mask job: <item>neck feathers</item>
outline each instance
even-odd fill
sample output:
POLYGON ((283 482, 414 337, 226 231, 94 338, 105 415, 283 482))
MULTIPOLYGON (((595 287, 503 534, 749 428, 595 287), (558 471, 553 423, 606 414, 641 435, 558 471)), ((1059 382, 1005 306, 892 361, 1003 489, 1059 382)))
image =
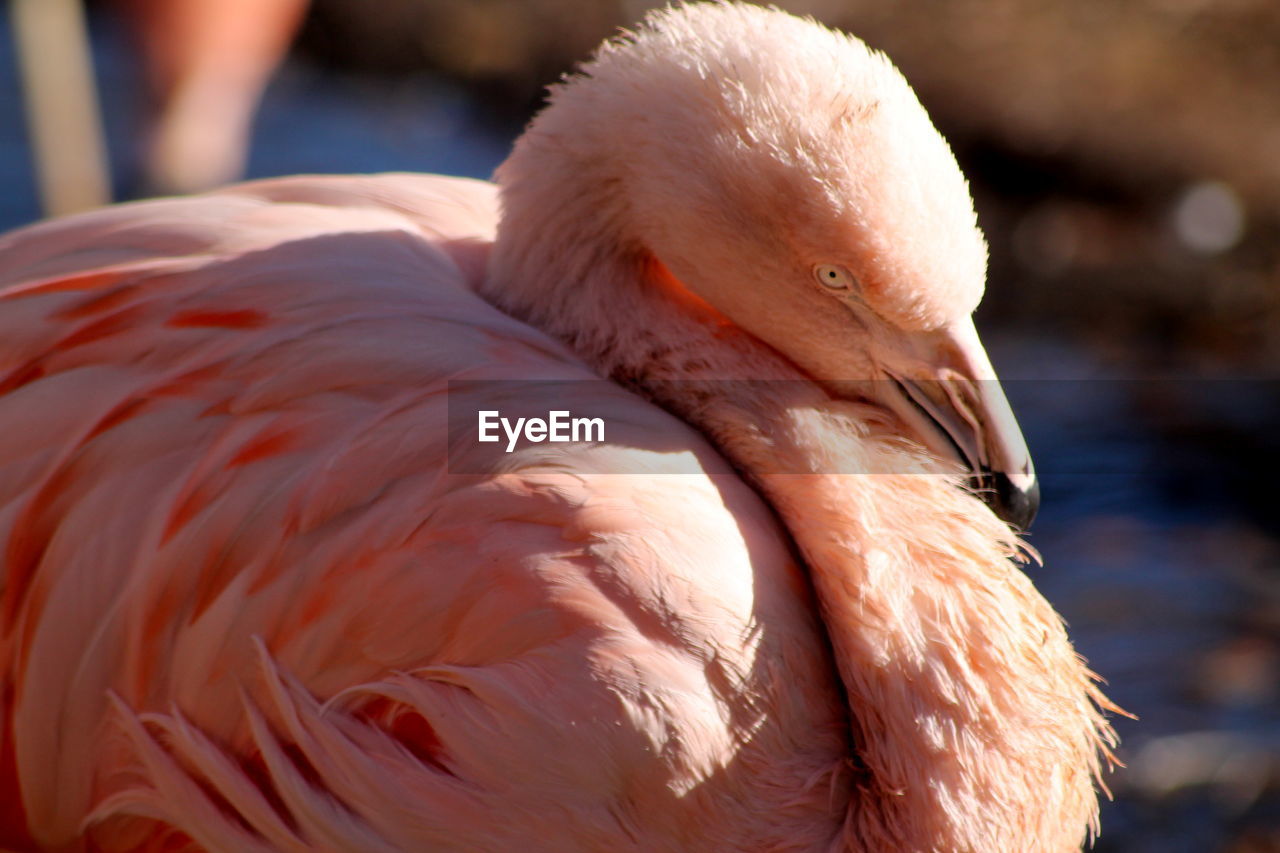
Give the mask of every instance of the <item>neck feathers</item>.
POLYGON ((502 168, 504 214, 485 291, 491 302, 564 341, 602 374, 632 385, 706 434, 755 484, 780 515, 809 567, 847 698, 857 779, 849 794, 848 845, 864 850, 1075 850, 1096 822, 1094 781, 1112 735, 1096 706, 1109 707, 1073 649, 1056 614, 1014 562, 1019 546, 1007 527, 949 477, 924 473, 930 461, 879 427, 877 410, 832 400, 777 352, 735 328, 676 282, 642 244, 630 243, 626 197, 606 165, 565 151, 565 140, 534 125, 502 168), (572 187, 556 183, 568 174, 572 187))
MULTIPOLYGON (((1106 704, 1068 641, 1059 618, 1012 561, 1016 546, 1009 532, 985 507, 940 476, 895 473, 863 475, 766 476, 761 480, 806 558, 848 698, 854 750, 860 771, 849 830, 856 847, 905 850, 1077 850, 1096 821, 1095 779, 1099 771, 1099 747, 1105 749, 1113 736, 1093 703, 1106 704)), ((869 436, 863 451, 887 461, 902 453, 901 447, 869 436)))
POLYGON ((707 434, 763 492, 786 526, 807 564, 846 695, 856 778, 851 795, 847 842, 853 850, 1075 851, 1097 827, 1096 780, 1114 737, 1099 708, 1113 709, 1070 644, 1061 621, 1016 563, 1021 546, 1007 526, 951 477, 931 472, 932 460, 881 429, 874 412, 828 398, 809 382, 679 383, 684 399, 661 401, 707 434))

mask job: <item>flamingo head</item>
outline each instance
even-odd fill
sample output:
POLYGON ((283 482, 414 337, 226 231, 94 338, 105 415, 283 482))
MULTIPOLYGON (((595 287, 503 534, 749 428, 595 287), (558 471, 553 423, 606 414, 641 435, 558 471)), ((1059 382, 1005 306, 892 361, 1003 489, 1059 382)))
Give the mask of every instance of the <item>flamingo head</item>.
POLYGON ((836 397, 873 403, 895 416, 907 434, 937 455, 968 467, 992 507, 1005 519, 1024 528, 1036 512, 1038 488, 1027 448, 971 320, 985 285, 987 252, 967 185, 954 157, 905 80, 886 58, 852 37, 772 9, 728 3, 681 5, 652 13, 639 30, 605 46, 579 75, 560 86, 527 135, 572 157, 594 186, 611 193, 600 217, 730 322, 773 348, 836 397))

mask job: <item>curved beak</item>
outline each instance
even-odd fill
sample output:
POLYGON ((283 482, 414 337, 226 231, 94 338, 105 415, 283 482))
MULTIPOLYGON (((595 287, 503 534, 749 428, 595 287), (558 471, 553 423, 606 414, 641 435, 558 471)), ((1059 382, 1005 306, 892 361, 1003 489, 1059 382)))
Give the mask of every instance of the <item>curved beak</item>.
POLYGON ((1039 488, 1025 441, 971 320, 941 330, 911 337, 911 352, 875 353, 881 367, 892 381, 884 401, 926 447, 943 458, 955 459, 969 469, 973 488, 1003 520, 1024 530, 1029 527, 1039 506, 1039 488))

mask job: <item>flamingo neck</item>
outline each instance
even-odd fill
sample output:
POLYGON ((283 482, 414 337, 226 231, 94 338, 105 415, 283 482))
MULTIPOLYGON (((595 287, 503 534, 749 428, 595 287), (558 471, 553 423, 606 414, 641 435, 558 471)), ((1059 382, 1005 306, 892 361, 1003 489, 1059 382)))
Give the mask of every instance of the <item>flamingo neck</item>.
POLYGON ((856 781, 849 793, 848 846, 864 850, 1073 850, 1096 823, 1097 751, 1111 741, 1110 731, 1091 701, 1104 704, 1055 613, 1013 561, 1019 547, 1011 533, 983 504, 944 476, 920 474, 929 461, 888 432, 874 408, 833 400, 775 351, 726 322, 716 311, 682 289, 644 247, 621 240, 627 216, 615 187, 608 197, 585 182, 580 193, 547 183, 560 169, 523 170, 515 187, 504 188, 504 218, 484 294, 501 308, 562 340, 603 375, 637 387, 662 406, 702 430, 761 491, 780 516, 808 565, 847 700, 856 781))
POLYGON ((1114 740, 1097 706, 1109 707, 1067 638, 1061 620, 1014 561, 1020 548, 1007 526, 950 478, 927 472, 931 460, 886 432, 866 410, 824 397, 814 386, 799 382, 694 382, 682 400, 662 399, 663 405, 695 424, 754 482, 784 522, 809 571, 848 705, 853 776, 845 841, 851 850, 1077 850, 1097 827, 1099 756, 1114 740))
MULTIPOLYGON (((970 497, 938 475, 895 473, 872 474, 767 474, 758 478, 805 556, 847 696, 857 779, 849 833, 854 845, 873 850, 1077 850, 1095 825, 1098 751, 1110 734, 1088 696, 1100 699, 1055 613, 1011 559, 1015 547, 1006 528, 970 497)), ((871 466, 891 471, 900 450, 886 439, 868 435, 861 447, 871 466)), ((828 418, 813 412, 805 416, 818 423, 828 418)))
MULTIPOLYGON (((728 382, 693 378, 647 386, 652 397, 699 428, 752 480, 780 516, 806 563, 847 700, 854 776, 845 842, 853 850, 1077 850, 1096 826, 1099 754, 1112 740, 1095 704, 1107 705, 1070 643, 1059 618, 1014 561, 1019 547, 1008 527, 950 478, 928 473, 932 461, 885 430, 872 410, 829 398, 805 380, 728 382)), ((700 357, 685 349, 683 364, 725 363, 727 349, 748 363, 768 354, 741 339, 710 341, 700 357)))

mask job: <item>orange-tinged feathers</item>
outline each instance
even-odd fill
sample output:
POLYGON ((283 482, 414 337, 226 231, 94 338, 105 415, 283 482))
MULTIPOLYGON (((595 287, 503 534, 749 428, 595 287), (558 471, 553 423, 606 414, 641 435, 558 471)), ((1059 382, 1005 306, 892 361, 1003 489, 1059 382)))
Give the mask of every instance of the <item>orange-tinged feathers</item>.
POLYGON ((0 533, 7 541, 4 660, 17 691, 4 711, 26 823, 6 830, 54 846, 87 833, 102 850, 162 849, 189 836, 207 849, 500 849, 532 834, 561 849, 666 837, 669 850, 716 841, 744 808, 777 815, 768 832, 743 826, 741 845, 761 836, 798 849, 835 837, 843 812, 827 791, 846 749, 822 640, 797 569, 762 504, 733 476, 698 472, 726 469, 707 445, 669 416, 600 380, 582 387, 580 404, 606 409, 623 454, 592 457, 596 471, 669 471, 653 477, 541 474, 538 466, 573 467, 574 456, 516 455, 495 460, 519 472, 493 479, 444 469, 448 380, 529 375, 587 381, 594 375, 560 345, 492 310, 471 293, 465 270, 486 218, 459 233, 458 210, 487 211, 493 190, 481 184, 396 176, 265 183, 206 199, 124 207, 6 237, 40 269, 71 239, 90 257, 123 229, 186 247, 179 277, 150 262, 134 273, 117 261, 112 321, 67 306, 84 292, 48 288, 12 298, 28 346, 7 349, 0 369, 19 371, 37 359, 44 371, 0 400, 0 533), (266 227, 283 201, 299 216, 280 216, 283 239, 266 227), (447 219, 434 227, 429 212, 443 195, 447 219), (448 252, 448 240, 466 242, 459 265, 448 252), (364 205, 373 206, 370 230, 359 228, 364 205), (811 686, 793 694, 796 674, 811 686))
MULTIPOLYGON (((1098 708, 1107 707, 1053 611, 1021 571, 1015 534, 923 448, 930 443, 885 396, 934 370, 989 369, 968 317, 981 290, 985 250, 962 174, 900 75, 861 43, 771 10, 713 3, 663 11, 561 88, 501 169, 501 231, 497 187, 475 181, 408 175, 270 180, 199 197, 117 207, 0 236, 0 750, 0 842, 27 850, 207 850, 1062 851, 1078 849, 1097 819, 1095 777, 1112 736, 1098 708), (569 445, 468 442, 476 410, 543 416, 552 404, 606 420, 605 440, 569 445), (838 267, 836 290, 814 275, 838 267)), ((955 392, 946 404, 977 440, 999 409, 955 392)))

